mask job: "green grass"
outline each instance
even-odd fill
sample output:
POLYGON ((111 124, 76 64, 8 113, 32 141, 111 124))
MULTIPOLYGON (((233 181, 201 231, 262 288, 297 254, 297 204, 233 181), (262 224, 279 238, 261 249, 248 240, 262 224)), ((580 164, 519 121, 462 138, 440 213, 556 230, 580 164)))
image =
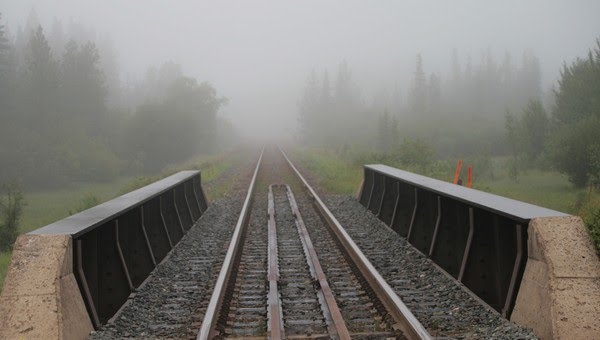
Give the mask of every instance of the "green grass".
POLYGON ((493 180, 486 180, 478 181, 475 177, 474 188, 529 203, 571 214, 576 214, 578 209, 576 205, 578 198, 586 190, 574 188, 569 182, 566 176, 556 172, 546 171, 532 170, 525 173, 520 173, 518 181, 511 180, 506 177, 500 177, 493 180))
POLYGON ((355 194, 362 179, 363 172, 361 166, 352 165, 341 159, 331 152, 320 150, 304 150, 294 149, 291 151, 293 159, 298 159, 297 164, 310 172, 313 176, 312 180, 317 182, 315 184, 331 193, 340 194, 346 194, 350 195, 355 194))
POLYGON ((202 169, 202 182, 213 182, 224 171, 233 165, 230 158, 222 157, 196 160, 194 164, 185 164, 174 170, 170 170, 159 176, 125 177, 111 183, 80 183, 61 190, 36 192, 28 192, 24 194, 26 203, 19 228, 20 233, 26 233, 66 217, 77 211, 81 210, 82 206, 92 197, 98 198, 98 204, 141 187, 167 176, 182 169, 202 169))
POLYGON ((10 261, 11 257, 11 252, 3 252, 1 253, 0 254, 0 293, 3 284, 10 261))
POLYGON ((232 151, 212 157, 206 158, 196 158, 188 161, 177 168, 178 170, 189 169, 201 170, 201 179, 203 188, 209 200, 219 199, 232 189, 234 182, 233 180, 221 180, 221 177, 229 170, 238 164, 243 156, 239 150, 237 151, 232 151))
POLYGON ((103 202, 112 198, 118 195, 121 188, 131 181, 131 178, 123 178, 111 183, 89 184, 75 184, 70 187, 54 191, 32 192, 27 192, 24 194, 26 203, 19 228, 20 233, 26 233, 66 217, 78 210, 82 202, 92 195, 98 198, 99 202, 103 202))
POLYGON ((228 170, 234 166, 234 155, 229 154, 227 157, 218 158, 208 162, 204 162, 198 165, 198 168, 202 171, 201 173, 203 185, 206 194, 210 200, 219 199, 232 189, 234 182, 233 180, 218 181, 219 178, 228 170))
MULTIPOLYGON (((533 170, 520 173, 518 181, 513 181, 508 178, 503 169, 496 165, 500 169, 495 169, 495 179, 478 179, 475 171, 474 176, 474 188, 529 203, 538 205, 563 212, 574 214, 578 213, 577 201, 585 191, 584 189, 576 189, 570 184, 566 176, 556 172, 533 170)), ((321 150, 311 150, 293 149, 293 155, 315 178, 317 184, 329 192, 337 194, 355 194, 363 175, 361 166, 344 160, 337 156, 332 152, 321 150)), ((451 180, 452 176, 448 175, 447 181, 451 180)))

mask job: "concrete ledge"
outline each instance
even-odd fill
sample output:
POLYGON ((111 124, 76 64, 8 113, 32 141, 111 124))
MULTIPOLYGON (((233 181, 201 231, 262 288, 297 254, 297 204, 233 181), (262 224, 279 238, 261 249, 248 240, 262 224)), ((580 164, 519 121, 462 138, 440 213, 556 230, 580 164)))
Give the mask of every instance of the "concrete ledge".
POLYGON ((11 262, 0 298, 0 339, 34 338, 53 339, 85 339, 93 329, 75 278, 72 271, 73 265, 72 238, 67 235, 34 235, 27 234, 19 236, 15 244, 11 262))
POLYGON ((600 339, 600 324, 597 319, 600 314, 600 263, 581 218, 573 216, 566 217, 532 218, 528 228, 528 259, 511 320, 518 323, 532 328, 536 334, 543 339, 600 339))

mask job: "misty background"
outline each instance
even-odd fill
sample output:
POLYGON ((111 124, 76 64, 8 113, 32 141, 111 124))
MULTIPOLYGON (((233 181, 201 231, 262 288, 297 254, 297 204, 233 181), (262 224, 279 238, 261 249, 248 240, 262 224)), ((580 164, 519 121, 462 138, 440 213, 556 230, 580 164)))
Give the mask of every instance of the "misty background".
POLYGON ((573 183, 581 187, 600 176, 600 162, 593 137, 574 140, 565 133, 572 124, 572 136, 594 135, 574 128, 573 121, 586 128, 597 126, 595 121, 579 121, 595 111, 595 94, 583 99, 580 83, 596 72, 600 47, 593 49, 600 32, 600 3, 590 1, 564 2, 529 1, 522 3, 464 1, 451 3, 327 1, 274 3, 267 1, 205 2, 123 1, 13 1, 0 4, 0 160, 0 183, 18 181, 28 188, 60 187, 71 182, 113 181, 123 176, 154 175, 198 156, 216 154, 247 141, 288 140, 310 147, 326 149, 354 163, 381 161, 442 179, 457 158, 474 162, 479 176, 494 177, 492 160, 504 157, 512 178, 528 168, 558 170, 567 174, 573 183), (590 145, 579 158, 571 157, 570 142, 590 145))
MULTIPOLYGON (((600 1, 287 1, 50 1, 0 1, 0 274, 16 235, 72 213, 65 199, 48 198, 99 185, 113 187, 129 183, 121 193, 140 187, 178 169, 201 168, 208 177, 232 170, 231 155, 245 147, 275 141, 292 144, 306 167, 343 187, 355 186, 363 163, 382 163, 447 181, 451 180, 458 160, 473 168, 476 188, 582 215, 599 250, 600 241, 600 155, 600 1), (58 215, 49 214, 51 204, 64 203, 58 215), (19 227, 21 214, 29 220, 19 227)), ((102 201, 94 192, 84 195, 75 211, 81 211, 102 201)))
MULTIPOLYGON (((164 1, 4 1, 0 3, 2 22, 13 39, 20 29, 26 29, 28 18, 34 10, 45 33, 50 36, 57 21, 66 36, 79 29, 98 45, 101 55, 110 55, 111 70, 122 88, 143 80, 149 67, 158 67, 169 60, 180 65, 184 73, 201 81, 207 81, 230 101, 218 111, 244 135, 257 138, 291 137, 297 130, 298 98, 313 67, 319 74, 326 68, 334 80, 338 65, 345 59, 351 69, 353 80, 358 85, 360 100, 369 103, 380 93, 398 90, 405 102, 409 90, 417 53, 421 53, 426 74, 437 73, 444 83, 452 74, 452 55, 455 50, 463 68, 470 57, 474 65, 488 52, 501 64, 507 52, 517 66, 528 51, 539 59, 542 95, 546 96, 557 79, 562 63, 586 54, 600 32, 600 3, 596 1, 460 1, 452 2, 390 1, 313 1, 291 2, 253 1, 227 1, 209 2, 187 1, 168 2, 164 1)), ((53 51, 56 57, 63 52, 53 51)))

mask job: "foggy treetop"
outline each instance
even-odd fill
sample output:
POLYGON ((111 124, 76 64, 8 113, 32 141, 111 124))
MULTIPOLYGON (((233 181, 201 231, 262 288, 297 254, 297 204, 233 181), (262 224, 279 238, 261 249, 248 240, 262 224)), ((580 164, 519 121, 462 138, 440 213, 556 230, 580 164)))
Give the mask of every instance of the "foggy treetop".
MULTIPOLYGON (((70 25, 79 25, 94 35, 100 53, 113 54, 121 83, 145 77, 147 68, 171 60, 182 65, 186 73, 202 81, 208 81, 231 101, 220 112, 250 136, 263 136, 269 127, 278 127, 278 136, 290 135, 295 129, 298 99, 305 85, 306 77, 314 67, 320 74, 326 68, 333 76, 341 60, 346 60, 353 72, 353 80, 360 85, 360 98, 370 102, 374 95, 384 89, 390 91, 397 87, 404 96, 410 92, 417 53, 421 55, 428 81, 432 72, 443 83, 452 76, 452 56, 455 49, 463 69, 470 58, 477 65, 489 50, 499 64, 507 53, 511 57, 518 66, 526 52, 539 58, 541 75, 541 92, 547 93, 558 77, 561 65, 587 53, 600 31, 600 1, 505 1, 401 2, 323 1, 281 2, 263 1, 201 2, 127 1, 4 1, 0 6, 3 22, 9 36, 15 36, 25 24, 33 7, 46 34, 51 34, 55 23, 60 20, 63 29, 68 30, 70 25)), ((111 76, 104 64, 105 76, 111 76)))

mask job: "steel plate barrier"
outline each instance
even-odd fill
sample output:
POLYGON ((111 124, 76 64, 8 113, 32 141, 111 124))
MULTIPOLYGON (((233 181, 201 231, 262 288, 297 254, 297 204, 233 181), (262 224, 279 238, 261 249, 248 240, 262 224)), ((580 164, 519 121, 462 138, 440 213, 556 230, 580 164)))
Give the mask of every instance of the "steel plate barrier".
POLYGON ((73 270, 91 320, 96 329, 110 319, 126 301, 129 295, 147 278, 150 273, 200 217, 207 208, 207 199, 201 186, 201 175, 199 171, 183 171, 89 209, 31 232, 30 234, 50 235, 61 234, 70 235, 73 241, 73 270))
POLYGON ((568 216, 564 213, 441 181, 383 165, 364 165, 364 181, 358 197, 359 202, 441 268, 462 283, 480 298, 505 317, 510 317, 527 260, 527 227, 530 220, 535 217, 568 216))

